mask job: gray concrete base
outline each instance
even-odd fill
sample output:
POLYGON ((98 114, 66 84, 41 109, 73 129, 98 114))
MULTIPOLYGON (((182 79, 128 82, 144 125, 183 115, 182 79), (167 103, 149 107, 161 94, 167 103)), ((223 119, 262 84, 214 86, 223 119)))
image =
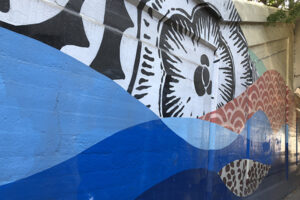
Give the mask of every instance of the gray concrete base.
POLYGON ((299 200, 300 198, 300 187, 298 187, 298 188, 284 198, 284 200, 299 200))
MULTIPOLYGON (((283 173, 274 174, 273 176, 269 177, 265 180, 263 182, 258 191, 252 195, 245 199, 250 200, 261 200, 268 199, 277 200, 281 200, 285 199, 288 195, 292 193, 298 188, 299 188, 299 195, 300 193, 300 181, 299 170, 293 173, 289 174, 289 178, 290 179, 286 180, 284 171, 283 173)), ((300 195, 295 199, 300 200, 300 195)), ((296 195, 298 194, 297 192, 296 195)))

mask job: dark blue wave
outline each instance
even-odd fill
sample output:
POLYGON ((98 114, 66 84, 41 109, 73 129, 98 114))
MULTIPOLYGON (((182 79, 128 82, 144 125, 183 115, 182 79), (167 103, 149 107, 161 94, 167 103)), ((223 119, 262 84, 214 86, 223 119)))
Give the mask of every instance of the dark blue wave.
POLYGON ((73 158, 42 172, 22 180, 0 187, 0 199, 7 199, 87 199, 91 198, 104 200, 105 199, 133 199, 151 187, 168 178, 175 174, 192 169, 207 169, 216 173, 225 165, 237 159, 247 158, 258 161, 262 163, 269 163, 270 151, 265 148, 263 148, 264 144, 247 145, 247 141, 241 136, 229 146, 220 150, 210 151, 198 149, 190 145, 178 136, 159 120, 156 120, 133 127, 120 132, 108 138, 97 144, 73 158), (247 152, 252 152, 252 148, 261 148, 263 151, 259 154, 247 154, 247 152))
POLYGON ((212 172, 205 169, 191 169, 174 175, 154 186, 142 194, 137 197, 136 200, 186 200, 199 200, 203 199, 214 200, 229 200, 240 199, 231 192, 227 188, 221 180, 216 172, 212 172))
MULTIPOLYGON (((17 145, 6 144, 6 139, 1 140, 12 158, 18 157, 13 152, 19 153, 26 158, 35 156, 38 151, 44 154, 43 147, 47 150, 47 163, 54 152, 48 152, 49 147, 57 146, 55 142, 59 141, 60 148, 56 155, 68 155, 65 159, 77 155, 51 168, 21 180, 0 187, 0 199, 90 199, 133 199, 155 185, 179 173, 194 169, 203 169, 202 177, 208 176, 203 181, 213 185, 217 172, 227 164, 235 160, 246 158, 267 164, 271 163, 272 148, 269 144, 269 140, 256 137, 267 132, 261 127, 269 123, 267 118, 254 117, 249 120, 243 134, 239 135, 230 145, 225 148, 217 150, 202 150, 191 145, 171 131, 161 120, 152 121, 141 124, 140 123, 158 118, 144 106, 107 78, 69 57, 31 40, 11 33, 5 29, 0 29, 0 35, 2 39, 0 56, 4 58, 0 65, 1 69, 0 84, 2 91, 0 96, 3 103, 0 112, 4 116, 10 116, 0 122, 2 129, 6 131, 17 145), (36 137, 37 135, 59 137, 57 140, 36 137), (110 137, 114 132, 134 125, 134 127, 121 131, 110 137), (77 139, 74 144, 72 139, 75 135, 77 139), (21 128, 14 133, 15 127, 21 128), (75 111, 76 115, 68 115, 75 111), (60 138, 66 136, 66 141, 60 138)), ((43 163, 36 160, 27 165, 18 160, 14 169, 35 167, 43 163)), ((203 196, 207 195, 204 190, 200 190, 194 195, 203 196)), ((216 139, 222 139, 221 132, 216 139)))

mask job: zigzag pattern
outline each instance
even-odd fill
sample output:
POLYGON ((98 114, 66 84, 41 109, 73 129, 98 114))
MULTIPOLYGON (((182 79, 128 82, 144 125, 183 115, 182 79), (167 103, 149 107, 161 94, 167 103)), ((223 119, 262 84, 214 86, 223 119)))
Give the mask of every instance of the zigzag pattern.
POLYGON ((237 133, 241 133, 245 126, 247 120, 252 117, 253 114, 260 110, 265 112, 270 122, 272 128, 274 132, 277 132, 285 122, 293 121, 291 120, 287 120, 293 118, 293 113, 291 109, 293 108, 293 96, 291 92, 286 85, 284 80, 281 75, 277 72, 272 70, 264 73, 257 81, 257 82, 250 86, 245 92, 235 99, 219 109, 204 116, 200 118, 220 125, 233 131, 237 133), (286 112, 286 116, 281 114, 286 112))

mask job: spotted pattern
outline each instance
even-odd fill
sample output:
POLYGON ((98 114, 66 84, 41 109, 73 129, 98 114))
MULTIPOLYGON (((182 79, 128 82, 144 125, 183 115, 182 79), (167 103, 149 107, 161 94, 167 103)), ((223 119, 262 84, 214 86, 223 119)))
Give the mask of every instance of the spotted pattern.
POLYGON ((252 160, 244 159, 242 160, 237 160, 227 165, 219 171, 219 175, 221 179, 227 187, 232 192, 237 196, 240 197, 245 197, 249 195, 250 195, 257 190, 264 177, 267 175, 271 167, 270 165, 265 165, 261 163, 252 160))

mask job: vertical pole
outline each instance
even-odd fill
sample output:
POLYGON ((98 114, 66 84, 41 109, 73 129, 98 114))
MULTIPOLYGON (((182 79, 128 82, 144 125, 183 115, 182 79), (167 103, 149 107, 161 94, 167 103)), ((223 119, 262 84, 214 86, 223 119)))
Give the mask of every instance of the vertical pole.
POLYGON ((286 178, 288 181, 289 175, 288 177, 289 173, 289 155, 288 148, 289 142, 288 144, 289 134, 289 129, 288 124, 284 125, 286 126, 285 131, 285 155, 286 171, 286 178))
POLYGON ((251 119, 246 123, 247 129, 247 139, 246 154, 248 160, 250 157, 250 153, 251 139, 250 140, 251 132, 251 119))
POLYGON ((298 165, 298 140, 299 126, 299 122, 297 118, 296 123, 296 165, 298 165))
MULTIPOLYGON (((215 166, 214 167, 215 161, 215 151, 213 150, 212 149, 215 149, 216 129, 216 124, 212 123, 210 123, 209 130, 210 134, 209 135, 209 149, 211 149, 211 150, 208 151, 208 171, 212 171, 213 170, 215 166)), ((209 200, 213 199, 214 186, 213 179, 214 178, 209 175, 208 174, 207 191, 207 200, 209 200)))
POLYGON ((289 169, 289 154, 288 150, 289 140, 288 142, 289 136, 288 118, 289 113, 288 108, 289 110, 288 99, 288 89, 290 85, 289 77, 290 67, 290 38, 287 38, 286 43, 286 48, 287 52, 286 55, 286 85, 285 102, 286 102, 285 109, 285 119, 286 117, 285 124, 285 154, 286 172, 286 178, 288 181, 289 169))

